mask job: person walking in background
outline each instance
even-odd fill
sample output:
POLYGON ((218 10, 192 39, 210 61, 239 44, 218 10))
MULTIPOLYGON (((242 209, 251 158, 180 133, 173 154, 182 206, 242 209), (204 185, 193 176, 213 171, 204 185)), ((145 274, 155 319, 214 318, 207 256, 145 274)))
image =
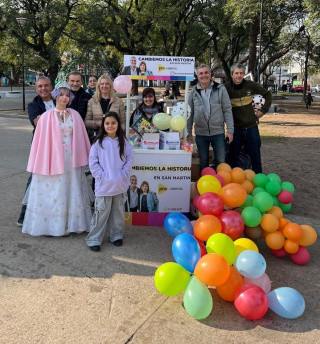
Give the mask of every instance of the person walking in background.
POLYGON ((147 181, 143 181, 140 187, 140 196, 139 211, 142 212, 158 212, 159 205, 159 201, 155 192, 149 190, 149 184, 147 181))
POLYGON ((61 82, 52 93, 52 97, 56 100, 56 108, 43 113, 38 122, 31 148, 27 170, 33 174, 32 180, 24 198, 27 208, 21 232, 36 236, 42 235, 53 236, 66 236, 73 232, 78 233, 89 231, 91 216, 90 198, 93 199, 93 194, 85 176, 84 169, 88 162, 90 146, 85 127, 79 114, 74 110, 66 107, 72 100, 73 95, 67 82, 61 82))
POLYGON ((70 105, 67 107, 69 107, 77 111, 80 115, 83 120, 84 121, 87 111, 87 107, 88 101, 92 98, 91 94, 87 93, 82 86, 83 82, 82 76, 80 72, 76 71, 73 71, 69 73, 67 80, 68 83, 74 96, 72 101, 70 105))
POLYGON ((252 170, 256 173, 262 173, 261 154, 260 152, 261 142, 260 136, 258 128, 259 119, 267 112, 271 105, 272 99, 272 93, 253 81, 244 79, 245 67, 241 64, 236 62, 231 68, 231 81, 225 85, 231 101, 235 129, 233 142, 230 145, 229 153, 227 161, 231 166, 232 168, 238 166, 238 157, 243 146, 245 147, 245 151, 250 157, 252 165, 252 170), (257 94, 262 95, 265 99, 265 103, 261 108, 261 110, 255 110, 252 105, 253 96, 257 94))
POLYGON ((196 143, 200 160, 200 171, 209 166, 209 151, 210 143, 213 149, 215 166, 225 162, 225 136, 232 142, 234 129, 233 124, 232 109, 229 97, 224 85, 219 84, 211 80, 211 70, 209 66, 202 64, 197 69, 198 84, 191 91, 189 97, 189 103, 191 110, 191 114, 187 121, 187 139, 189 143, 193 143, 193 138, 192 134, 193 126, 196 137, 196 143), (225 133, 225 124, 227 133, 225 133))
MULTIPOLYGON (((129 66, 125 66, 123 71, 123 75, 139 75, 140 70, 139 69, 136 65, 136 58, 135 56, 131 56, 130 60, 130 64, 129 66)), ((134 80, 133 78, 132 83, 131 96, 135 96, 138 95, 138 80, 134 80)))
POLYGON ((107 227, 109 228, 109 237, 108 241, 112 243, 116 246, 122 246, 123 242, 124 220, 125 209, 124 206, 127 194, 128 182, 133 162, 133 150, 130 144, 127 140, 121 127, 120 119, 117 113, 113 112, 107 112, 103 117, 100 130, 95 142, 90 150, 89 164, 92 175, 96 180, 95 193, 95 208, 91 223, 90 232, 86 239, 86 243, 90 250, 96 252, 100 251, 101 247, 107 227))
POLYGON ((162 104, 158 103, 156 99, 155 89, 148 87, 143 90, 143 91, 142 95, 143 99, 139 106, 134 110, 131 116, 129 125, 132 126, 133 123, 141 116, 145 117, 148 121, 152 122, 152 120, 157 113, 163 112, 163 108, 162 104))
POLYGON ((306 109, 308 110, 310 106, 311 108, 311 103, 313 102, 313 98, 311 94, 312 93, 308 93, 305 98, 306 109))
POLYGON ((92 96, 95 94, 96 89, 96 85, 98 80, 97 76, 93 75, 90 75, 88 81, 88 87, 86 91, 88 93, 92 96))
POLYGON ((136 175, 132 175, 130 178, 130 185, 127 191, 127 193, 128 201, 126 204, 126 211, 128 211, 128 209, 127 204, 128 202, 129 203, 129 211, 132 212, 137 212, 139 207, 140 199, 140 188, 137 187, 137 179, 136 175))
MULTIPOLYGON (((44 76, 40 76, 36 82, 35 89, 38 95, 33 99, 33 101, 28 104, 28 111, 29 119, 34 129, 33 128, 32 138, 33 138, 36 127, 41 115, 45 112, 49 110, 54 109, 55 103, 51 96, 52 86, 50 79, 44 76)), ((20 227, 22 227, 24 219, 27 205, 23 204, 22 206, 20 215, 16 224, 20 227)), ((27 182, 26 189, 27 190, 31 182, 32 178, 32 172, 29 177, 27 182)))

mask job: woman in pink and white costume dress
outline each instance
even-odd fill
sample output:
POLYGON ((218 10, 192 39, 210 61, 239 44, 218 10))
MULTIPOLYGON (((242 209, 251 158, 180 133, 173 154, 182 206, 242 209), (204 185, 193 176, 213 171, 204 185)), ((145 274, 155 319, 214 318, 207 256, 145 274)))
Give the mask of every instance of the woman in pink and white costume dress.
POLYGON ((31 148, 27 170, 33 173, 33 178, 24 198, 27 208, 23 225, 22 232, 35 236, 43 235, 52 236, 66 236, 73 233, 89 232, 92 214, 90 204, 93 199, 93 194, 85 175, 84 168, 88 163, 88 158, 90 150, 90 144, 84 124, 79 113, 72 109, 67 109, 67 105, 71 103, 73 95, 68 84, 64 82, 58 85, 52 92, 52 97, 56 99, 56 108, 46 112, 41 116, 36 129, 31 148))

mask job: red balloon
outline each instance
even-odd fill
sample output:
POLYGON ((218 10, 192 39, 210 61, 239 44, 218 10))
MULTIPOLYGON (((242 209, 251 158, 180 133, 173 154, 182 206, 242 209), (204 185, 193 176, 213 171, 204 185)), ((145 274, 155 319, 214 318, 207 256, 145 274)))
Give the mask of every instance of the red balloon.
POLYGON ((222 199, 219 195, 216 194, 211 192, 207 192, 199 196, 197 203, 197 205, 199 212, 203 215, 213 215, 217 217, 218 217, 222 214, 224 206, 222 199))
POLYGON ((283 247, 279 249, 274 250, 276 249, 270 249, 270 252, 275 256, 279 258, 281 258, 287 255, 287 253, 283 247))
POLYGON ((299 246, 299 248, 298 252, 294 254, 290 254, 290 257, 293 262, 297 264, 302 266, 308 264, 308 263, 310 260, 310 255, 308 251, 305 247, 301 246, 299 246))
POLYGON ((236 240, 240 237, 244 230, 244 223, 242 218, 240 214, 237 212, 233 210, 227 210, 229 211, 224 211, 219 218, 220 221, 222 226, 222 230, 221 233, 223 233, 229 236, 232 240, 236 240))
POLYGON ((239 313, 246 318, 252 320, 259 319, 265 315, 268 309, 268 299, 266 294, 263 289, 256 285, 250 284, 245 284, 238 289, 236 293, 234 304, 239 313))
POLYGON ((215 176, 219 181, 222 187, 224 186, 224 180, 222 176, 218 174, 215 175, 215 176))
POLYGON ((211 175, 216 177, 216 173, 214 169, 210 167, 205 167, 201 172, 201 176, 207 175, 211 175))
POLYGON ((192 204, 195 209, 198 210, 198 202, 200 195, 195 195, 192 201, 192 204))
POLYGON ((200 251, 201 255, 200 257, 201 257, 207 254, 206 246, 204 245, 203 241, 202 241, 196 237, 194 235, 194 237, 197 241, 200 247, 200 251))
POLYGON ((290 192, 286 190, 282 190, 278 195, 277 197, 280 202, 284 204, 288 204, 292 202, 293 200, 293 196, 291 192, 290 194, 290 192))

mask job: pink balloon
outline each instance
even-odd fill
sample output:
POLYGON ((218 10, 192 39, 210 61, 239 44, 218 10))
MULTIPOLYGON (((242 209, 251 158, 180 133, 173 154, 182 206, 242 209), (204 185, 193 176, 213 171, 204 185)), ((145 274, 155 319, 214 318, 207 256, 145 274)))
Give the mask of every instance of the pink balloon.
POLYGON ((293 262, 297 264, 302 266, 308 264, 308 263, 310 260, 310 255, 308 251, 305 247, 301 246, 299 246, 299 248, 298 252, 294 254, 290 254, 290 257, 293 262))
POLYGON ((252 279, 245 277, 244 278, 244 284, 253 284, 258 286, 263 289, 266 294, 268 294, 271 290, 271 283, 270 279, 266 273, 263 274, 263 275, 257 278, 252 279))
POLYGON ((122 93, 127 93, 131 91, 132 86, 132 82, 129 76, 124 75, 120 75, 114 80, 113 85, 114 88, 117 92, 122 93))
POLYGON ((216 173, 214 169, 210 167, 205 167, 201 172, 201 176, 207 175, 211 175, 216 177, 216 173))
POLYGON ((229 236, 232 240, 236 240, 240 237, 244 230, 244 223, 242 218, 240 214, 237 212, 233 210, 227 210, 229 211, 225 211, 220 215, 219 219, 222 225, 222 230, 221 232, 229 236))
POLYGON ((219 181, 222 187, 224 186, 224 180, 222 176, 218 174, 215 175, 215 176, 219 181))
POLYGON ((256 285, 250 284, 245 284, 239 288, 236 293, 234 304, 239 313, 246 318, 252 320, 259 319, 265 315, 268 309, 268 299, 266 294, 263 289, 256 285))
POLYGON ((270 252, 275 256, 279 258, 281 258, 287 255, 287 253, 283 247, 281 248, 276 250, 274 249, 270 249, 270 252))
POLYGON ((292 192, 291 194, 290 192, 286 190, 282 190, 278 195, 277 197, 280 202, 284 204, 288 204, 292 202, 293 198, 292 192))
POLYGON ((195 195, 192 201, 192 204, 195 209, 198 210, 198 201, 200 197, 200 195, 195 195))
POLYGON ((222 214, 224 206, 222 199, 219 195, 218 195, 214 193, 208 192, 199 196, 198 201, 197 199, 197 204, 199 212, 203 215, 213 215, 217 217, 218 217, 222 214))

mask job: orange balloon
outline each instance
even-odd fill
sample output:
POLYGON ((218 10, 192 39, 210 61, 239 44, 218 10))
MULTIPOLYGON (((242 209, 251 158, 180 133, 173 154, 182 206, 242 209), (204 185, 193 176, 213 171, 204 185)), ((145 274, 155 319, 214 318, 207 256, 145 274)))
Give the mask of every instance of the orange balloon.
POLYGON ((262 216, 261 220, 260 225, 265 231, 270 232, 274 232, 278 229, 279 225, 279 221, 277 217, 275 215, 271 214, 266 214, 262 216))
POLYGON ((200 281, 209 286, 217 286, 225 283, 229 277, 230 273, 230 267, 226 259, 220 255, 215 253, 209 253, 200 258, 194 270, 194 274, 200 281))
POLYGON ((284 245, 285 241, 285 237, 284 236, 281 232, 277 231, 275 231, 267 234, 265 239, 268 247, 275 250, 281 249, 284 245))
POLYGON ((283 212, 281 208, 277 206, 274 206, 266 212, 269 214, 272 214, 278 218, 278 219, 283 218, 283 212))
POLYGON ((309 246, 316 242, 317 238, 317 233, 313 227, 309 225, 300 225, 301 229, 303 230, 303 234, 302 238, 298 241, 298 244, 302 246, 309 246))
POLYGON ((240 184, 234 183, 230 183, 226 185, 221 189, 219 194, 223 201, 224 205, 233 208, 241 206, 246 200, 247 195, 246 191, 240 184))
POLYGON ((194 227, 194 236, 203 241, 207 241, 211 235, 218 233, 221 233, 222 227, 220 220, 216 217, 212 215, 203 215, 195 222, 194 227))
POLYGON ((284 227, 283 232, 284 236, 288 239, 295 241, 299 241, 303 236, 303 231, 301 227, 296 223, 289 223, 284 227))
POLYGON ((282 218, 279 219, 279 226, 278 230, 281 231, 285 228, 284 227, 290 222, 288 220, 282 217, 282 218))
POLYGON ((217 167, 217 172, 224 170, 227 171, 231 172, 232 169, 230 165, 226 163, 220 163, 217 167))
POLYGON ((254 171, 249 169, 246 169, 244 172, 246 176, 246 180, 253 182, 253 180, 255 176, 256 175, 254 171))
POLYGON ((231 181, 231 175, 230 171, 224 170, 222 170, 216 173, 218 174, 222 177, 224 181, 224 185, 229 184, 231 181))
POLYGON ((251 194, 253 189, 254 189, 254 184, 248 180, 244 180, 241 184, 245 189, 247 194, 251 194))
POLYGON ((287 253, 292 254, 297 253, 299 249, 299 244, 296 242, 289 239, 287 239, 284 244, 284 248, 287 253))
POLYGON ((245 174, 243 170, 239 167, 236 167, 231 170, 231 181, 232 183, 236 183, 241 184, 245 179, 245 174))
POLYGON ((230 273, 229 277, 225 283, 216 287, 216 290, 218 294, 223 300, 227 301, 231 301, 231 302, 235 300, 235 296, 237 289, 243 285, 243 279, 239 272, 234 268, 236 267, 231 266, 230 269, 230 273))

